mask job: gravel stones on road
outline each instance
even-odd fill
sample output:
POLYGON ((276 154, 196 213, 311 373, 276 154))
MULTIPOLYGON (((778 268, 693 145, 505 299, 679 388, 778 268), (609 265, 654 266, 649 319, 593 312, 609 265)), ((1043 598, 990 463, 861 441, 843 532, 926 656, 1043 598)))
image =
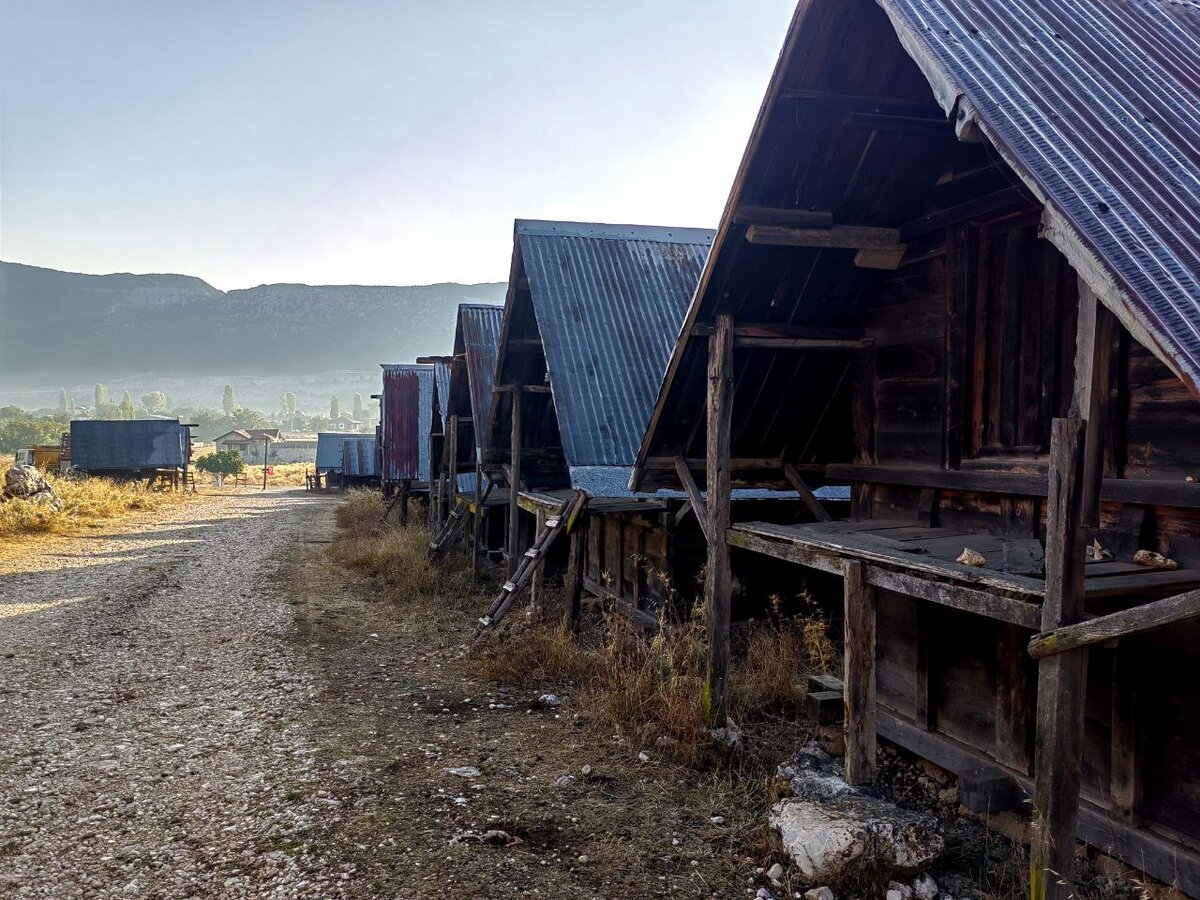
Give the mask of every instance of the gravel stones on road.
POLYGON ((8 559, 0 570, 0 897, 336 897, 344 895, 353 871, 322 856, 318 838, 339 816, 336 799, 323 790, 304 720, 312 685, 285 640, 292 623, 291 607, 273 586, 283 555, 315 530, 328 531, 331 503, 297 492, 271 492, 198 500, 115 534, 51 539, 30 546, 19 565, 8 559))

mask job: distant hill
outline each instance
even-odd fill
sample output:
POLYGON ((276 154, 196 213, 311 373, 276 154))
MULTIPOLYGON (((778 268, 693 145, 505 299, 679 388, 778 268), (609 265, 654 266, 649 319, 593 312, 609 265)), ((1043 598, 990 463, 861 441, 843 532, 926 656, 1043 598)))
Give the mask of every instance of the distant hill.
POLYGON ((275 284, 224 292, 191 275, 84 275, 0 261, 0 404, 6 383, 22 387, 122 380, 133 376, 144 383, 194 376, 291 376, 326 371, 378 372, 378 364, 451 351, 455 310, 460 301, 503 303, 505 284, 387 286, 275 284))

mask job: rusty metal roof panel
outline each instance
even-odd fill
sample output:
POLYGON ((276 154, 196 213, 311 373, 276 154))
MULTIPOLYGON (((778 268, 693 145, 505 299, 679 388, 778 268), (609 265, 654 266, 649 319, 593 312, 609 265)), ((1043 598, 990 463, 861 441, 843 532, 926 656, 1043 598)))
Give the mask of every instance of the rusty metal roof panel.
POLYGON ((1046 233, 1132 331, 1200 393, 1200 4, 1186 0, 917 0, 879 0, 905 47, 927 76, 943 109, 974 120, 1047 208, 1046 233))
POLYGON ((429 482, 429 436, 432 424, 434 388, 434 366, 423 364, 384 364, 383 369, 383 388, 381 406, 383 477, 390 481, 409 480, 419 482, 429 482))
POLYGON ((136 420, 73 420, 70 424, 71 465, 82 471, 118 471, 159 468, 181 468, 186 464, 189 444, 189 431, 176 419, 140 419, 136 420))
POLYGON ((460 323, 469 387, 472 418, 478 453, 481 447, 484 429, 490 413, 503 312, 503 306, 475 304, 462 304, 459 308, 460 323))
POLYGON ((342 445, 341 470, 343 475, 354 477, 378 477, 378 457, 376 440, 374 436, 343 437, 342 445))
POLYGON ((715 231, 700 229, 517 220, 516 232, 545 355, 566 460, 570 466, 626 466, 633 463, 675 342, 707 256, 715 231))

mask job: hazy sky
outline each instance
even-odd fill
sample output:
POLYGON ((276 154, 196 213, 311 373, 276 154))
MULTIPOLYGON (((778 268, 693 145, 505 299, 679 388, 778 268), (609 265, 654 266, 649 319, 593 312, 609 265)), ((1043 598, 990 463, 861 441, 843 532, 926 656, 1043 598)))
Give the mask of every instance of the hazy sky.
POLYGON ((794 0, 540 0, 299 2, 295 0, 0 0, 0 259, 83 272, 183 272, 227 289, 271 282, 403 284, 506 279, 515 217, 715 227, 794 5, 794 0))

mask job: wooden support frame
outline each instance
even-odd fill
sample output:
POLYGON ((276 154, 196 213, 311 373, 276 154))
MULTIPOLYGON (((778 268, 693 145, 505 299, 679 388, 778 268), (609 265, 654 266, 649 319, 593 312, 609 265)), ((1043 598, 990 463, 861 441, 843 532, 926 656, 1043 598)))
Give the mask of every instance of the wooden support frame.
POLYGON ((709 344, 707 371, 707 542, 707 574, 705 586, 705 600, 708 617, 709 656, 703 705, 707 720, 716 727, 724 726, 727 720, 729 648, 732 583, 728 530, 730 522, 731 476, 730 469, 732 393, 733 321, 731 316, 723 314, 717 316, 709 344))
POLYGON ((677 474, 688 497, 689 504, 694 513, 706 541, 709 540, 709 527, 707 506, 693 477, 690 468, 682 457, 676 457, 675 462, 677 474))
POLYGON ((483 502, 485 496, 482 492, 482 468, 477 462, 475 468, 474 503, 471 526, 472 535, 471 540, 471 575, 473 580, 477 580, 479 576, 479 560, 481 553, 480 541, 481 533, 481 524, 484 515, 483 502))
MULTIPOLYGON (((536 613, 542 609, 545 597, 544 559, 539 555, 530 579, 530 607, 536 613)), ((536 534, 541 535, 545 526, 547 515, 545 509, 539 508, 536 512, 536 534)))
POLYGON ((509 493, 507 540, 508 557, 506 570, 508 577, 512 578, 517 569, 521 555, 520 550, 520 496, 522 440, 522 393, 516 390, 512 395, 512 404, 510 446, 511 461, 508 469, 509 493))
POLYGON ((411 483, 411 479, 403 479, 400 483, 399 490, 398 503, 400 508, 399 519, 401 526, 407 526, 408 522, 408 512, 411 483))
POLYGON ((1107 428, 1112 362, 1112 351, 1116 320, 1110 311, 1099 302, 1095 292, 1079 277, 1079 306, 1075 366, 1075 382, 1070 415, 1086 419, 1088 424, 1087 443, 1084 454, 1082 525, 1095 528, 1099 523, 1100 491, 1104 474, 1104 446, 1107 428))
POLYGON ((1061 627, 1035 636, 1028 643, 1028 653, 1037 660, 1138 633, 1200 616, 1200 589, 1061 627))
POLYGON ((801 475, 791 463, 785 463, 783 467, 784 475, 791 486, 796 490, 805 506, 817 522, 831 521, 831 516, 806 483, 801 475))
MULTIPOLYGON (((1055 654, 1039 662, 1032 837, 1030 855, 1030 900, 1066 900, 1071 895, 1081 776, 1083 720, 1087 654, 1082 648, 1055 654)), ((1042 613, 1042 630, 1051 631, 1076 621, 1084 610, 1083 561, 1085 529, 1081 525, 1086 424, 1078 418, 1056 419, 1052 425, 1046 552, 1046 590, 1042 613)))
POLYGON ((566 604, 565 614, 567 627, 573 632, 577 632, 581 616, 582 596, 584 584, 584 569, 587 552, 585 544, 586 529, 579 524, 572 528, 568 523, 569 543, 568 565, 565 582, 566 604))
POLYGON ((903 251, 905 245, 901 242, 899 229, 864 226, 841 225, 828 228, 801 228, 765 225, 752 225, 747 228, 746 239, 749 243, 763 245, 837 249, 903 251))
POLYGON ((873 783, 876 776, 876 763, 875 590, 866 581, 864 564, 855 560, 847 560, 844 565, 844 614, 845 618, 844 647, 845 762, 846 780, 852 785, 873 783))
POLYGON ((458 465, 457 453, 458 421, 458 416, 450 416, 447 425, 447 433, 445 437, 448 456, 448 469, 446 476, 448 484, 447 503, 448 509, 453 509, 457 501, 458 493, 457 485, 458 465))

